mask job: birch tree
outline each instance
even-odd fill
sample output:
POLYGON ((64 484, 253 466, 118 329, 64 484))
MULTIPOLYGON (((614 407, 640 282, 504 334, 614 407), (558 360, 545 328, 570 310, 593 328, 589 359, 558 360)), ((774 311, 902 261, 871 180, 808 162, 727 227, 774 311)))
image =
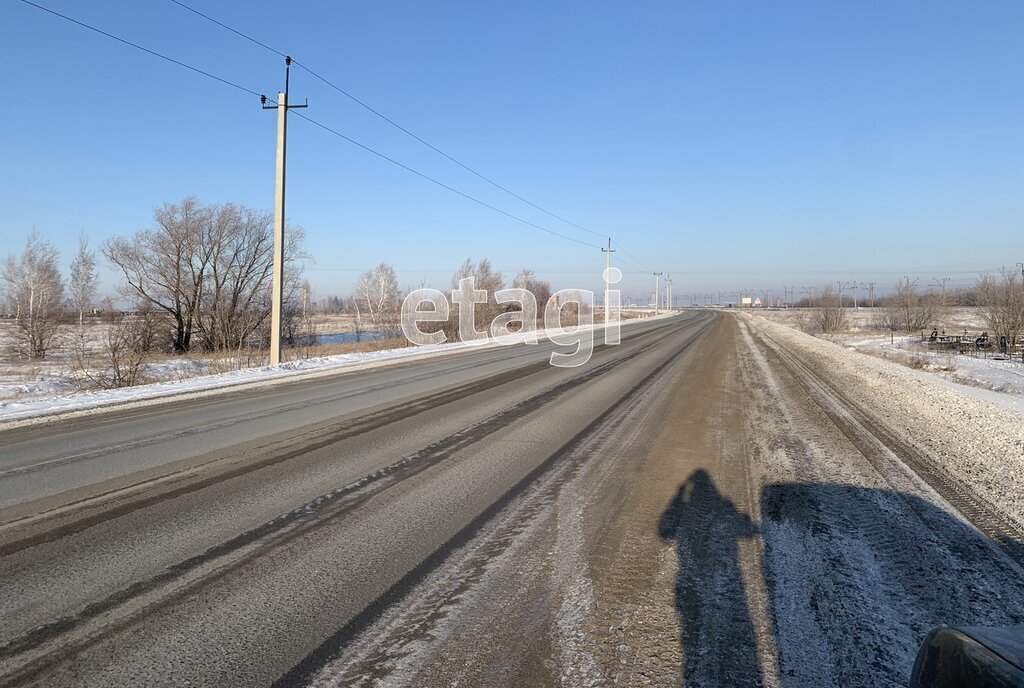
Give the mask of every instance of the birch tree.
POLYGON ((36 360, 44 358, 58 335, 63 319, 63 284, 58 265, 58 250, 33 230, 27 239, 24 252, 19 257, 9 256, 3 266, 0 276, 5 284, 7 307, 15 317, 16 346, 20 354, 36 360))
POLYGON ((361 274, 356 282, 355 288, 358 310, 366 314, 377 329, 383 331, 388 337, 397 335, 400 306, 400 293, 394 268, 390 265, 382 262, 376 267, 361 274))
POLYGON ((98 275, 96 268, 96 253, 89 248, 88 238, 84 233, 79 236, 78 250, 75 257, 70 266, 69 285, 72 305, 77 312, 79 328, 83 327, 85 313, 92 309, 97 289, 98 275))

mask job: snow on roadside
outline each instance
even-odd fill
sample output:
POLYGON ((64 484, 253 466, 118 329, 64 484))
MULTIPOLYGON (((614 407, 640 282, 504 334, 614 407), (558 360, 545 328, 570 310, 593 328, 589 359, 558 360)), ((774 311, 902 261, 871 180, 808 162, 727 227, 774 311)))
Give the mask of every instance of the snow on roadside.
MULTIPOLYGON (((860 352, 884 358, 892 358, 901 363, 912 363, 931 373, 948 381, 1024 397, 1024 364, 1018 356, 1012 360, 1004 357, 978 357, 967 354, 956 354, 949 352, 931 351, 916 337, 901 337, 892 339, 887 335, 840 335, 821 335, 821 337, 860 352)), ((1024 408, 1024 399, 1007 396, 1006 403, 1019 410, 1024 408)), ((988 400, 998 399, 1000 394, 979 395, 988 400)))
MULTIPOLYGON (((141 406, 160 402, 169 397, 188 397, 215 392, 240 385, 264 385, 344 372, 373 368, 397 362, 407 362, 428 357, 448 355, 474 349, 499 347, 504 345, 493 340, 477 341, 470 342, 452 342, 441 344, 345 354, 290 361, 277 366, 265 366, 179 380, 160 382, 121 389, 85 391, 59 396, 0 402, 0 423, 8 427, 59 414, 91 412, 115 405, 141 406)), ((628 328, 631 324, 672 317, 676 313, 666 313, 656 316, 621 321, 622 328, 628 328)), ((539 341, 545 340, 545 330, 538 330, 539 341)), ((591 326, 596 330, 604 328, 601 323, 591 326)))
POLYGON ((872 410, 880 420, 924 450, 940 468, 971 486, 985 499, 1024 525, 1024 412, 983 400, 964 391, 972 388, 955 389, 934 376, 868 355, 854 356, 841 346, 749 314, 742 314, 748 324, 784 344, 811 354, 815 369, 852 401, 863 408, 872 410))

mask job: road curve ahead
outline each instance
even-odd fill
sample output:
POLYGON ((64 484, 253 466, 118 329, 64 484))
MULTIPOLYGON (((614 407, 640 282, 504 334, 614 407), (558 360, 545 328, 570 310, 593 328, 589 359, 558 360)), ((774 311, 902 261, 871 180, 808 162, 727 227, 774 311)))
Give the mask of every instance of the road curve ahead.
MULTIPOLYGON (((131 410, 113 411, 45 425, 0 431, 0 582, 0 685, 258 685, 307 683, 449 560, 528 501, 540 499, 586 464, 622 460, 630 437, 660 412, 655 400, 677 377, 718 316, 693 314, 625 327, 620 346, 598 346, 589 364, 567 370, 548 365, 549 345, 498 348, 368 371, 131 410)), ((394 661, 367 659, 361 664, 384 676, 394 661)), ((501 559, 502 548, 492 545, 492 559, 501 559)))

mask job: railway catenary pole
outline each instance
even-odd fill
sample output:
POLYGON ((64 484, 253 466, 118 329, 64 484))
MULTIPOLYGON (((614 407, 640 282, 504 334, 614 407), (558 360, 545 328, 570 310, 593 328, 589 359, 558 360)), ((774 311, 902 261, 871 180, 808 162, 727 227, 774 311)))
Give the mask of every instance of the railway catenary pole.
POLYGON ((946 306, 946 286, 950 279, 949 277, 944 277, 940 278, 934 277, 931 279, 935 286, 941 286, 941 304, 943 308, 946 306))
POLYGON ((288 100, 291 57, 285 56, 286 71, 284 91, 278 93, 277 103, 268 105, 266 95, 260 97, 263 109, 276 109, 278 114, 276 160, 276 175, 274 217, 274 239, 271 312, 270 352, 270 365, 277 365, 281 363, 281 345, 283 300, 285 225, 285 193, 287 126, 287 114, 289 109, 308 107, 308 104, 298 105, 289 105, 288 100))

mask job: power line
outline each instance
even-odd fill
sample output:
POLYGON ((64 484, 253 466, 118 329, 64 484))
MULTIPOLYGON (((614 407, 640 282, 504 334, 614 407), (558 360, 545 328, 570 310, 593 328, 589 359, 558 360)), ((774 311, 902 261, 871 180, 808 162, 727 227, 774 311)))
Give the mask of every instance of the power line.
POLYGON ((372 154, 475 203, 514 220, 557 237, 593 248, 600 248, 600 246, 566 235, 529 221, 485 202, 444 183, 374 149, 336 130, 301 113, 295 113, 295 115, 328 132, 372 154))
POLYGON ((566 224, 603 239, 606 235, 578 224, 556 214, 536 204, 470 167, 422 138, 314 71, 296 60, 295 64, 313 76, 367 110, 445 158, 489 184, 535 209, 549 216, 566 224))
POLYGON ((171 63, 255 96, 260 96, 260 93, 196 67, 187 64, 163 54, 147 48, 133 42, 51 9, 27 0, 19 0, 23 3, 104 36, 171 63))
MULTIPOLYGON (((171 2, 223 28, 253 43, 282 57, 287 57, 287 55, 260 41, 228 25, 223 23, 204 13, 178 0, 170 0, 171 2)), ((298 65, 297 61, 293 60, 294 64, 298 65)))
MULTIPOLYGON (((293 57, 292 62, 314 77, 360 106, 430 149, 489 184, 524 203, 566 224, 603 239, 607 235, 588 228, 558 215, 516 193, 440 149, 320 74, 293 57)), ((178 0, 169 0, 175 4, 255 44, 280 56, 285 56, 285 54, 249 35, 203 13, 178 0)))
MULTIPOLYGON (((595 245, 558 232, 529 221, 489 204, 414 169, 313 119, 299 113, 294 114, 329 132, 383 159, 441 187, 493 211, 524 224, 560 238, 593 248, 601 248, 595 245)), ((162 54, 73 18, 27 0, 21 0, 21 2, 139 50, 167 61, 173 64, 210 78, 255 96, 262 97, 260 93, 170 57, 162 54)))
POLYGON ((616 240, 612 239, 613 243, 628 257, 632 260, 636 266, 643 271, 648 272, 652 272, 652 270, 646 266, 636 258, 616 240))

